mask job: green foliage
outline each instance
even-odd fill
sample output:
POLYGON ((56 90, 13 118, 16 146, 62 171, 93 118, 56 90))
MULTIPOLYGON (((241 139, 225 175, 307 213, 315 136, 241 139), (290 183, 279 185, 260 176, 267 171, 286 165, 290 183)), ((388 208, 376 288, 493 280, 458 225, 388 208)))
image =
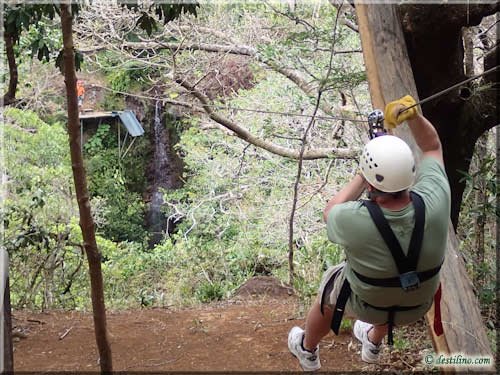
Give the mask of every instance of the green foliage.
POLYGON ((497 209, 498 186, 496 172, 496 161, 494 155, 496 146, 494 141, 497 137, 495 133, 499 129, 494 129, 482 136, 479 140, 468 172, 462 172, 466 187, 464 191, 457 230, 457 236, 460 240, 460 251, 465 260, 466 268, 474 284, 474 288, 479 301, 483 317, 487 323, 488 333, 492 347, 495 348, 497 344, 493 336, 496 331, 493 323, 497 304, 497 285, 495 265, 498 255, 495 246, 499 213, 497 209), (479 143, 483 147, 478 147, 479 143))
MULTIPOLYGON (((143 226, 145 205, 142 196, 146 188, 144 171, 152 152, 146 136, 138 139, 126 158, 118 162, 116 126, 103 124, 84 144, 84 156, 104 275, 107 306, 112 308, 142 306, 164 306, 174 304, 193 304, 228 298, 247 279, 256 275, 271 275, 288 282, 288 224, 293 186, 297 170, 297 161, 279 157, 251 146, 225 132, 203 129, 204 119, 194 116, 183 120, 178 151, 183 154, 186 167, 183 189, 165 191, 164 214, 176 223, 176 232, 152 249, 146 249, 146 233, 143 226)), ((19 305, 89 308, 88 278, 82 265, 81 233, 71 185, 43 175, 33 182, 31 171, 14 187, 27 195, 10 208, 8 231, 15 255, 15 303, 19 305), (32 242, 26 240, 31 226, 37 230, 32 242), (52 272, 33 274, 48 265, 52 272), (43 188, 37 201, 35 188, 43 188)), ((250 35, 241 31, 251 23, 252 29, 271 30, 258 49, 265 59, 274 59, 277 65, 301 70, 313 88, 322 82, 329 89, 324 95, 324 104, 337 103, 338 90, 365 90, 361 55, 334 58, 328 77, 325 70, 330 66, 331 26, 336 15, 333 7, 320 6, 314 13, 309 7, 297 4, 296 13, 288 12, 286 17, 270 11, 269 5, 264 3, 246 4, 210 4, 201 18, 209 26, 213 20, 223 22, 235 40, 248 41, 250 35), (310 30, 299 21, 301 17, 313 26, 310 30)), ((329 195, 348 178, 355 165, 349 160, 304 161, 294 235, 296 278, 293 286, 305 302, 315 297, 323 270, 341 260, 343 250, 327 241, 320 215, 326 199, 319 193, 329 164, 334 161, 324 195, 329 195)), ((148 95, 151 80, 177 100, 185 100, 184 93, 165 85, 165 66, 170 68, 171 51, 139 51, 132 60, 110 51, 100 52, 94 68, 100 68, 112 90, 148 95)), ((252 67, 256 73, 250 89, 238 91, 238 96, 221 99, 220 105, 304 114, 312 113, 315 100, 282 75, 256 63, 252 67)), ((284 147, 297 149, 308 118, 221 110, 224 114, 263 138, 284 147)), ((35 165, 42 160, 56 164, 64 161, 64 172, 70 182, 71 176, 67 150, 67 138, 61 125, 63 136, 55 138, 65 150, 63 155, 51 143, 47 151, 33 140, 25 141, 22 137, 34 137, 32 133, 21 131, 13 146, 17 157, 35 165)), ((124 39, 138 41, 162 28, 159 21, 170 19, 177 4, 164 4, 150 9, 132 6, 139 27, 130 32, 124 32, 124 39)), ((201 51, 178 51, 175 56, 176 72, 192 72, 202 88, 206 72, 200 65, 207 60, 212 69, 215 63, 201 51)), ((331 147, 337 141, 330 135, 335 123, 320 120, 315 123, 308 147, 331 147)), ((341 30, 335 49, 359 48, 349 33, 341 30)), ((123 96, 107 95, 104 108, 121 110, 125 105, 123 96)), ((41 121, 24 112, 15 123, 31 128, 41 121)), ((356 128, 345 126, 350 133, 349 146, 355 148, 360 141, 356 128)), ((26 40, 26 45, 39 40, 35 34, 26 40)), ((198 35, 213 44, 213 36, 198 35)))
POLYGON ((396 335, 396 336, 394 339, 394 349, 399 350, 405 350, 409 349, 411 345, 409 340, 401 335, 396 335))
MULTIPOLYGON (((60 72, 64 75, 64 51, 61 49, 58 54, 55 60, 55 64, 57 68, 58 67, 60 72)), ((75 68, 76 72, 81 70, 81 66, 83 62, 83 54, 79 51, 75 49, 73 49, 74 56, 75 60, 75 68)))
POLYGON ((340 327, 340 329, 345 331, 352 332, 353 328, 354 325, 353 320, 349 319, 342 319, 340 327))
POLYGON ((151 69, 146 69, 138 63, 131 61, 123 66, 119 69, 112 69, 107 77, 111 88, 116 91, 129 92, 133 88, 139 87, 146 82, 147 75, 155 72, 151 69))
MULTIPOLYGON (((166 192, 165 199, 177 208, 165 211, 167 216, 183 213, 177 228, 183 243, 197 242, 197 248, 212 254, 207 260, 198 259, 197 263, 203 266, 207 275, 195 293, 198 299, 204 301, 211 298, 218 299, 220 290, 226 293, 231 292, 231 285, 238 285, 230 279, 243 280, 254 275, 274 275, 284 281, 288 280, 287 247, 287 227, 293 178, 296 168, 296 162, 267 154, 250 147, 245 152, 246 157, 241 156, 246 146, 234 138, 218 132, 210 133, 200 131, 193 118, 193 125, 183 132, 179 147, 185 155, 185 184, 182 189, 166 192), (219 264, 232 269, 233 264, 238 265, 223 277, 216 270, 214 261, 219 259, 217 253, 213 254, 221 242, 229 255, 219 264)), ((300 221, 304 223, 297 228, 296 237, 308 239, 298 247, 295 254, 295 265, 296 275, 294 287, 305 301, 310 301, 316 293, 322 273, 330 265, 337 264, 341 259, 342 250, 327 241, 325 233, 316 226, 324 203, 314 199, 310 206, 299 212, 300 221)), ((273 77, 258 84, 251 90, 241 92, 231 105, 237 107, 250 107, 246 99, 259 101, 258 95, 272 91, 277 94, 261 100, 270 108, 280 111, 291 111, 289 107, 295 105, 297 97, 303 98, 302 94, 278 79, 273 77), (285 100, 292 96, 294 100, 285 100)), ((242 113, 238 120, 255 133, 269 125, 269 135, 280 131, 271 116, 268 123, 265 116, 257 117, 242 113)), ((319 177, 314 173, 308 173, 305 184, 319 177)), ((283 134, 290 135, 286 129, 283 134)))
POLYGON ((105 123, 98 127, 96 134, 87 141, 84 146, 89 190, 93 198, 99 197, 103 199, 102 215, 104 224, 98 229, 98 233, 102 233, 105 237, 115 241, 141 241, 145 238, 144 217, 145 206, 140 194, 127 190, 126 171, 122 168, 118 155, 117 140, 115 131, 111 131, 111 127, 105 123))
POLYGON ((27 31, 21 35, 19 42, 19 49, 22 51, 26 51, 26 53, 30 59, 37 57, 41 62, 44 58, 48 63, 50 59, 55 57, 57 52, 62 48, 62 43, 61 32, 59 28, 54 27, 54 22, 43 18, 35 24, 31 24, 27 31))
MULTIPOLYGON (((62 49, 57 53, 57 49, 61 47, 60 43, 54 43, 54 39, 50 39, 46 37, 45 19, 53 20, 56 15, 60 13, 60 7, 56 4, 5 4, 3 7, 3 20, 5 33, 13 37, 14 41, 17 42, 24 30, 30 32, 30 42, 28 45, 31 50, 31 57, 36 56, 41 62, 44 58, 48 63, 51 57, 56 56, 55 63, 62 73, 64 68, 63 59, 63 53, 62 49)), ((135 9, 140 12, 140 16, 137 21, 136 25, 150 36, 153 31, 157 29, 157 23, 155 19, 151 14, 154 11, 159 20, 163 20, 164 24, 173 20, 185 13, 196 16, 199 5, 195 2, 189 3, 182 3, 184 2, 164 4, 153 4, 146 8, 135 3, 127 1, 124 4, 131 9, 135 9)), ((83 61, 83 55, 79 51, 75 50, 75 67, 78 72, 83 61)), ((79 3, 70 4, 72 16, 76 16, 81 8, 79 3)))
POLYGON ((5 32, 13 36, 17 41, 20 35, 23 30, 28 30, 33 24, 35 25, 46 17, 53 19, 58 10, 57 6, 50 4, 34 4, 30 5, 20 4, 4 4, 3 15, 5 32))
POLYGON ((189 2, 191 3, 180 2, 153 4, 146 9, 140 6, 138 2, 122 1, 117 2, 123 4, 128 8, 138 11, 140 15, 136 22, 136 26, 147 32, 147 36, 151 36, 153 32, 157 30, 158 28, 157 22, 151 13, 153 11, 160 21, 163 20, 164 25, 165 24, 179 17, 184 13, 197 15, 197 9, 200 5, 196 2, 189 2))
MULTIPOLYGON (((78 222, 78 212, 74 195, 66 130, 58 123, 51 125, 44 123, 33 112, 9 108, 4 113, 6 126, 4 130, 5 160, 8 193, 2 212, 4 231, 3 243, 11 257, 12 302, 15 307, 46 308, 57 306, 71 308, 86 308, 90 307, 88 278, 84 260, 81 231, 78 222)), ((144 205, 139 193, 130 193, 126 188, 127 181, 117 166, 116 138, 108 125, 103 125, 85 146, 92 169, 89 178, 98 193, 103 197, 94 214, 102 227, 98 228, 97 242, 103 257, 105 273, 105 280, 111 280, 106 292, 121 302, 134 292, 144 288, 142 275, 137 275, 136 291, 128 291, 129 279, 139 263, 145 232, 143 228, 143 215, 144 205), (123 269, 124 277, 112 278, 120 271, 108 266, 110 260, 122 259, 123 252, 129 254, 128 263, 123 269), (108 238, 130 241, 136 239, 140 242, 136 244, 130 242, 116 243, 108 238), (116 279, 121 283, 118 287, 116 279)), ((150 253, 144 255, 152 265, 152 269, 159 265, 150 253)), ((138 299, 126 300, 135 304, 138 299)), ((140 165, 134 168, 142 169, 140 165)))
POLYGON ((4 144, 5 148, 5 171, 8 181, 6 187, 8 192, 3 203, 2 219, 4 224, 3 243, 11 256, 12 301, 15 306, 45 307, 61 303, 69 296, 68 292, 62 293, 69 283, 68 276, 72 274, 82 254, 72 243, 69 224, 77 212, 72 197, 72 183, 67 136, 65 129, 58 123, 49 125, 40 120, 33 112, 9 108, 5 110, 4 144))
MULTIPOLYGON (((25 43, 21 43, 20 47, 24 49, 28 48, 32 59, 35 55, 41 62, 44 58, 47 62, 56 55, 55 64, 62 71, 63 67, 62 60, 62 49, 57 53, 61 46, 60 38, 55 39, 54 36, 60 36, 59 29, 47 31, 48 26, 56 15, 60 13, 59 5, 53 4, 10 4, 4 6, 4 25, 5 33, 13 37, 14 42, 18 42, 24 32, 28 32, 25 43)), ((79 4, 72 4, 71 7, 72 14, 77 15, 79 8, 79 4)), ((82 55, 76 53, 76 67, 79 71, 82 55)))

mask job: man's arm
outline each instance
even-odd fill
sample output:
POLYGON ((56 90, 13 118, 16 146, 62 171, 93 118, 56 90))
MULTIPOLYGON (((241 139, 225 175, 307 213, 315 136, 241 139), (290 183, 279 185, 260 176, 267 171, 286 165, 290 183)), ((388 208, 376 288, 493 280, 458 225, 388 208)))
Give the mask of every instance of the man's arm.
POLYGON ((423 157, 427 156, 432 157, 438 160, 440 164, 444 165, 442 150, 442 146, 437 132, 434 127, 423 115, 417 114, 415 117, 408 119, 408 125, 417 144, 423 152, 423 157))
POLYGON ((366 181, 361 174, 358 174, 346 185, 332 198, 328 202, 323 212, 323 218, 325 222, 327 221, 329 212, 334 205, 350 201, 358 199, 366 188, 366 181))

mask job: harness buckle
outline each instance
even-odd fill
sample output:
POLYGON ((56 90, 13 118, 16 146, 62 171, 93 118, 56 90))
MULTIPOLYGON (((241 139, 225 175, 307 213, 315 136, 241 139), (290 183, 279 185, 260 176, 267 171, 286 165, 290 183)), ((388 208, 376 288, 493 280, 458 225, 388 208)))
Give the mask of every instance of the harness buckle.
POLYGON ((419 288, 420 286, 420 281, 418 275, 416 271, 411 271, 399 275, 400 283, 403 290, 407 292, 415 290, 419 288))

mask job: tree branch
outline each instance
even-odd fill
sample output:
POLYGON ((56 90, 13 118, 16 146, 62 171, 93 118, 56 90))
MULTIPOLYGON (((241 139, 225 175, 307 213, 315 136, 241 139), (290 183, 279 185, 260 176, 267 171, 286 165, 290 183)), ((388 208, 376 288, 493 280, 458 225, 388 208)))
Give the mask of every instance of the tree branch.
POLYGON ((359 33, 359 29, 357 25, 346 17, 346 11, 347 11, 346 7, 350 5, 346 4, 343 4, 345 3, 341 0, 337 3, 337 1, 335 0, 329 0, 330 4, 337 9, 337 11, 341 14, 342 18, 340 22, 342 24, 354 31, 358 33, 359 33))
MULTIPOLYGON (((296 159, 300 159, 300 151, 287 148, 264 140, 252 134, 246 129, 220 114, 215 113, 208 97, 184 80, 176 78, 176 82, 198 99, 201 103, 204 110, 210 118, 233 132, 236 136, 245 141, 265 150, 277 155, 289 158, 296 159)), ((325 158, 340 158, 349 159, 357 157, 360 150, 344 148, 320 148, 311 150, 304 151, 303 156, 303 160, 311 160, 325 158)))
POLYGON ((7 92, 3 95, 3 105, 7 105, 12 104, 15 100, 16 92, 18 81, 18 74, 17 65, 15 57, 14 46, 14 37, 4 32, 4 40, 9 70, 9 83, 7 92))
MULTIPOLYGON (((163 43, 155 42, 127 42, 122 44, 122 48, 137 50, 156 50, 167 49, 173 51, 202 51, 216 53, 224 53, 251 57, 267 66, 286 77, 294 83, 308 96, 314 97, 317 88, 312 81, 308 81, 299 71, 281 66, 280 64, 276 62, 261 56, 255 48, 248 46, 231 46, 215 44, 201 43, 197 43, 180 45, 177 43, 163 43)), ((91 49, 83 50, 79 51, 85 54, 89 54, 107 48, 104 46, 99 46, 91 49)), ((321 102, 320 109, 327 114, 332 114, 332 108, 321 102)))

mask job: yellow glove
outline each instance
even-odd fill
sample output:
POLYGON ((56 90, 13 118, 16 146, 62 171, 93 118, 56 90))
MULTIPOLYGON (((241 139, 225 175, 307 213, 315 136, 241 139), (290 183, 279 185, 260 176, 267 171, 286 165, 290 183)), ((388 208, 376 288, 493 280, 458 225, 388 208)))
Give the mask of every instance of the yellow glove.
POLYGON ((405 108, 412 106, 416 103, 413 97, 409 95, 407 95, 395 101, 393 101, 387 104, 384 111, 384 122, 386 128, 391 129, 396 128, 398 125, 407 120, 415 117, 418 113, 416 106, 409 109, 405 111, 401 112, 405 108))

